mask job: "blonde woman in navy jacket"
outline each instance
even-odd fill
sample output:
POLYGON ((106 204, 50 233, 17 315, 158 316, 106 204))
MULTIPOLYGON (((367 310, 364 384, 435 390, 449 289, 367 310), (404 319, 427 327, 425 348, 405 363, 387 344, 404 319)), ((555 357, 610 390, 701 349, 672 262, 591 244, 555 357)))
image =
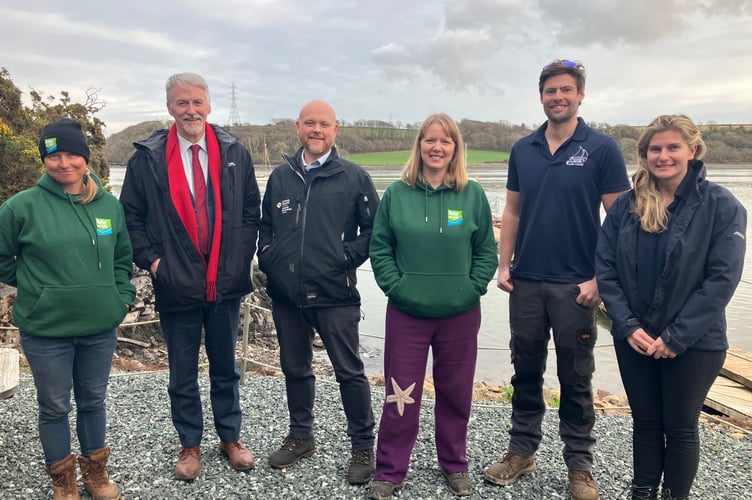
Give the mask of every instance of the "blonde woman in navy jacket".
POLYGON ((725 309, 741 277, 745 252, 746 210, 728 190, 707 180, 705 168, 701 160, 706 148, 698 128, 687 116, 665 115, 657 118, 644 130, 638 142, 638 168, 634 178, 634 189, 620 197, 609 211, 600 234, 596 256, 596 269, 600 294, 613 321, 612 330, 618 363, 633 415, 634 478, 632 484, 632 499, 655 499, 663 476, 662 499, 687 498, 699 464, 698 418, 706 395, 724 362, 727 346, 725 309))

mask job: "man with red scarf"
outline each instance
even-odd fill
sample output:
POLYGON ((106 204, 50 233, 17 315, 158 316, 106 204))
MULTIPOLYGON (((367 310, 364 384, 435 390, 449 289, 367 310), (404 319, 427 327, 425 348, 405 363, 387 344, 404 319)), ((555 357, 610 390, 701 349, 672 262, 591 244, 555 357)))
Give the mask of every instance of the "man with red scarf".
POLYGON ((215 427, 221 441, 219 450, 236 470, 248 470, 254 467, 254 456, 240 441, 241 413, 238 386, 240 375, 234 363, 241 297, 252 291, 250 267, 256 248, 260 214, 260 196, 251 156, 237 138, 221 128, 205 122, 211 108, 207 82, 198 74, 182 73, 171 76, 166 83, 167 108, 175 123, 170 128, 156 131, 148 139, 135 143, 136 151, 129 160, 120 197, 133 246, 135 264, 151 273, 160 320, 168 351, 170 375, 168 388, 173 423, 178 433, 182 447, 175 469, 176 479, 193 480, 200 474, 200 445, 203 433, 203 415, 198 383, 198 357, 203 328, 210 375, 212 409, 215 427))

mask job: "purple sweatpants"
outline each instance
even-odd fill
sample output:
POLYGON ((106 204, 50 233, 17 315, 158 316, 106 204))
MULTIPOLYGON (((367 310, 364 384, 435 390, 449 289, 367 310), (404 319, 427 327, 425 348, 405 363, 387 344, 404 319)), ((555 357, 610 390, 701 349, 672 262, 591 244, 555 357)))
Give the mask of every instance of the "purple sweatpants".
POLYGON ((429 348, 433 357, 433 375, 436 394, 435 414, 435 436, 438 460, 445 473, 467 472, 468 468, 466 453, 467 441, 467 427, 471 409, 473 384, 477 354, 477 338, 481 320, 480 308, 450 317, 432 319, 413 317, 388 304, 386 314, 384 368, 387 395, 384 405, 378 433, 377 458, 375 480, 401 483, 407 475, 411 452, 417 438, 419 427, 419 413, 429 348))

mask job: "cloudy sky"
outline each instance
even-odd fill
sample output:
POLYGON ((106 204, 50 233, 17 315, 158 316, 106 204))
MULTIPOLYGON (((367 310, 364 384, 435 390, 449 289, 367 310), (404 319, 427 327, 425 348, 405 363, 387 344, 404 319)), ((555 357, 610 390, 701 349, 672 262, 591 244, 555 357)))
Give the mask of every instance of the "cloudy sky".
POLYGON ((585 101, 580 113, 587 121, 641 125, 659 114, 684 112, 699 122, 752 123, 752 0, 317 0, 130 0, 125 2, 70 0, 9 0, 0 4, 0 64, 26 96, 31 88, 51 96, 67 89, 75 101, 84 101, 87 89, 96 89, 106 106, 99 116, 108 124, 108 135, 145 120, 170 118, 165 109, 164 82, 171 73, 189 71, 201 73, 210 85, 213 108, 210 122, 228 123, 233 83, 240 120, 259 125, 278 118, 295 118, 302 104, 320 97, 332 103, 343 120, 375 119, 403 123, 421 122, 428 114, 441 110, 459 119, 538 124, 545 119, 538 100, 537 79, 543 65, 555 58, 578 59, 586 66, 588 77, 585 101))

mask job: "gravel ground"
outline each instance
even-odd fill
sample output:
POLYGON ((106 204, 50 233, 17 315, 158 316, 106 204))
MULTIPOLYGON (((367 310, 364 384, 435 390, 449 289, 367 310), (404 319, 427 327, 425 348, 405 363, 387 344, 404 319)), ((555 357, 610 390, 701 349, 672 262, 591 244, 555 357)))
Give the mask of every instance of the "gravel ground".
MULTIPOLYGON (((170 421, 166 390, 167 373, 113 375, 108 398, 108 440, 113 449, 109 471, 127 499, 230 499, 234 498, 327 499, 366 498, 367 487, 348 486, 345 478, 349 456, 349 445, 337 387, 331 377, 318 377, 316 437, 318 441, 316 454, 285 471, 271 469, 265 459, 281 442, 287 431, 287 417, 283 379, 274 377, 249 377, 241 389, 244 418, 241 436, 257 456, 257 468, 247 473, 235 473, 217 451, 218 440, 211 424, 207 376, 201 375, 200 382, 204 404, 206 432, 203 447, 201 476, 191 483, 173 479, 173 466, 179 450, 178 439, 170 421)), ((514 486, 503 488, 482 482, 483 469, 507 448, 510 411, 507 407, 479 404, 474 407, 470 424, 468 454, 475 498, 512 499, 569 499, 566 472, 561 453, 556 412, 548 411, 544 424, 544 441, 537 455, 538 473, 521 478, 514 486)), ((35 391, 30 376, 22 375, 20 390, 15 397, 0 402, 0 499, 36 499, 51 497, 50 481, 43 470, 43 458, 36 427, 35 391)), ((693 499, 752 499, 752 435, 711 424, 701 424, 702 449, 700 469, 693 491, 693 499)), ((631 420, 629 416, 599 416, 596 423, 595 475, 599 482, 603 500, 621 498, 631 476, 631 420)), ((433 420, 431 402, 426 398, 422 409, 420 434, 412 455, 411 471, 399 499, 452 499, 438 470, 432 434, 433 420)), ((378 418, 383 400, 383 387, 373 389, 374 408, 378 418)))

